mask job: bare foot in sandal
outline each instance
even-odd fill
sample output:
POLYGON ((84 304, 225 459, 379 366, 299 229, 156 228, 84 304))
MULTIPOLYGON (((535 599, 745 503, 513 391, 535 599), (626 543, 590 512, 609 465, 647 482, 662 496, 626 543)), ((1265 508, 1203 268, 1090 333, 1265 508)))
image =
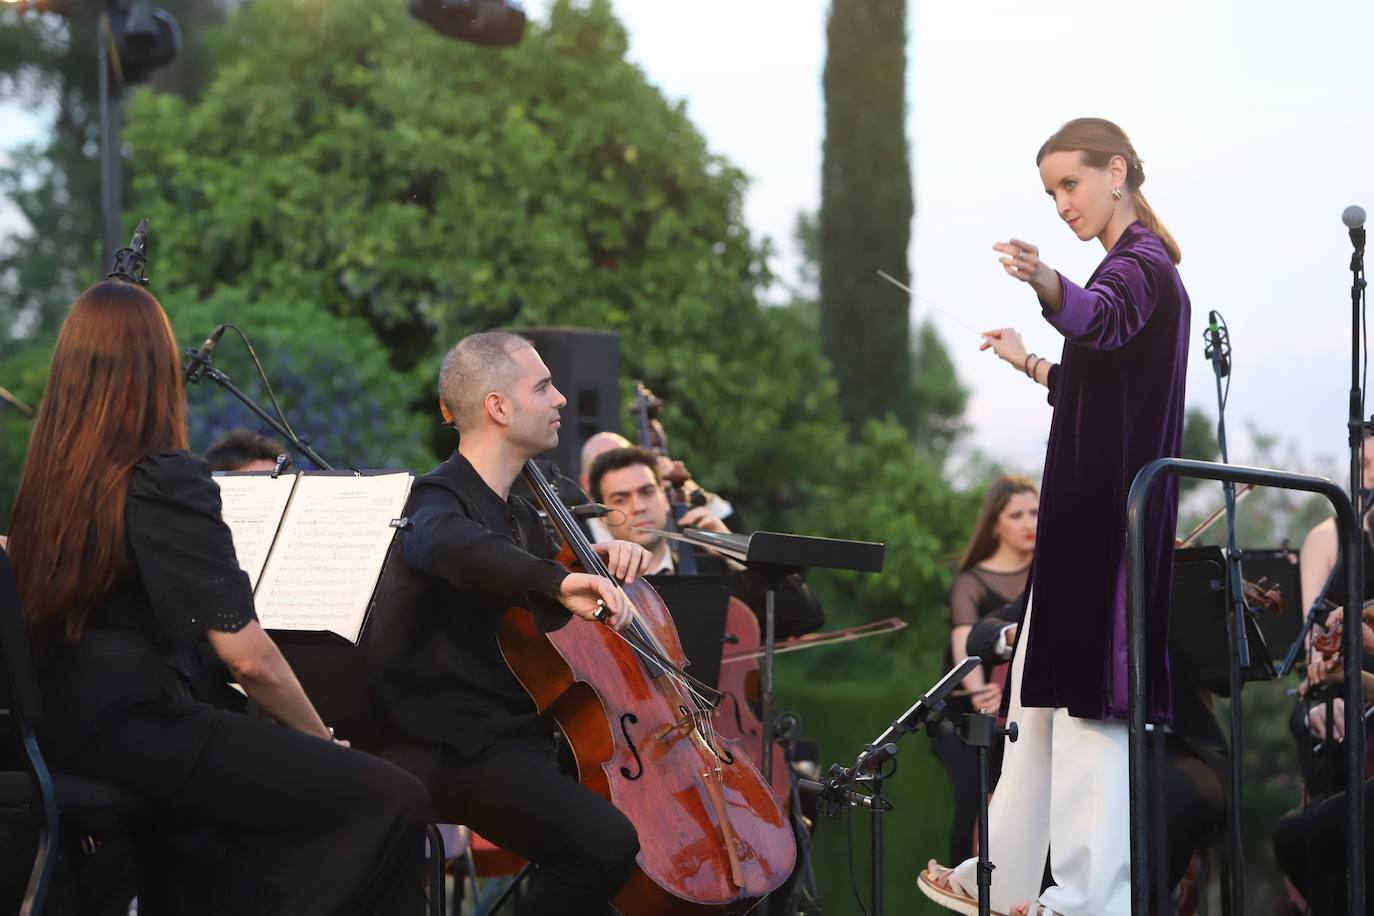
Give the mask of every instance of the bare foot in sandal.
POLYGON ((945 867, 932 859, 918 877, 918 886, 927 897, 939 905, 958 913, 977 916, 977 901, 964 890, 954 877, 954 869, 945 867))
POLYGON ((1053 910, 1045 906, 1038 901, 1031 901, 1014 907, 1011 912, 1011 916, 1056 916, 1053 910))

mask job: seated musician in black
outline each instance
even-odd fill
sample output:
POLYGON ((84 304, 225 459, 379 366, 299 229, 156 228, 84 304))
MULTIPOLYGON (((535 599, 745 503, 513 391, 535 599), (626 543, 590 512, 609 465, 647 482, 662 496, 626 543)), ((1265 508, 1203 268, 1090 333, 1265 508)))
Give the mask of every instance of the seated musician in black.
MULTIPOLYGON (((1213 713, 1210 694, 1178 666, 1170 666, 1173 724, 1166 730, 1163 766, 1164 834, 1167 882, 1172 889, 1181 881, 1201 843, 1221 829, 1225 806, 1225 781, 1228 777, 1228 757, 1223 733, 1213 713)), ((966 649, 968 656, 978 656, 991 665, 1010 660, 1022 611, 1024 597, 994 610, 974 624, 967 637, 966 649)))
MULTIPOLYGON (((660 534, 667 526, 671 510, 659 474, 659 457, 647 449, 632 446, 603 452, 592 463, 588 476, 592 498, 613 510, 601 520, 613 537, 639 544, 650 552, 652 559, 648 570, 650 574, 676 573, 679 560, 674 546, 690 549, 686 544, 674 545, 660 534)), ((825 623, 820 603, 798 575, 786 577, 775 599, 775 636, 780 640, 816 631, 825 623)), ((761 578, 734 567, 721 558, 697 550, 695 558, 699 573, 733 573, 731 591, 759 615, 761 628, 767 583, 761 578)), ((706 504, 689 509, 676 523, 681 527, 727 534, 729 528, 706 504)))
MULTIPOLYGON (((439 381, 440 412, 461 434, 456 453, 413 486, 405 511, 412 527, 401 532, 397 551, 384 574, 365 643, 381 712, 399 742, 387 756, 414 772, 428 787, 439 819, 467 825, 483 837, 541 866, 526 890, 529 912, 550 915, 606 913, 608 902, 633 871, 639 842, 634 826, 615 807, 556 768, 551 728, 505 663, 497 640, 505 613, 530 613, 546 633, 567 623, 570 613, 593 620, 604 602, 612 626, 627 624, 630 611, 622 593, 601 577, 569 572, 551 559, 556 552, 534 506, 509 492, 526 461, 557 444, 560 409, 566 402, 531 343, 516 335, 498 331, 473 335, 457 343, 444 359, 439 381)), ((614 542, 596 547, 612 574, 629 583, 647 568, 649 553, 634 544, 614 542)))
POLYGON ((230 531, 222 519, 220 493, 205 463, 186 450, 185 403, 175 336, 158 301, 137 283, 106 279, 76 300, 59 335, 13 511, 9 554, 40 677, 44 712, 37 739, 53 771, 105 782, 140 798, 148 808, 138 827, 139 912, 144 915, 236 912, 258 914, 414 914, 421 905, 425 792, 413 778, 383 760, 336 744, 278 649, 256 619, 249 578, 239 567, 230 531), (261 710, 281 724, 211 708, 191 694, 197 646, 207 643, 261 710))

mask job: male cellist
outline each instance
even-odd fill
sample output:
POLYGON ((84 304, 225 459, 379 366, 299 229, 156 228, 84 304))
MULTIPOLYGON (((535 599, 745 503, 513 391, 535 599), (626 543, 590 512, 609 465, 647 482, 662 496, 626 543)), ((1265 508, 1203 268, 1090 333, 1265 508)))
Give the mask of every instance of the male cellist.
MULTIPOLYGON (((382 581, 367 640, 369 664, 383 717, 402 743, 387 755, 416 774, 430 789, 434 809, 441 820, 466 824, 492 842, 542 866, 525 891, 530 912, 544 914, 606 913, 609 901, 632 872, 639 845, 635 828, 614 806, 557 769, 552 748, 552 729, 507 667, 496 640, 500 622, 509 607, 526 608, 544 633, 564 625, 572 614, 622 627, 629 620, 629 604, 607 579, 568 571, 551 559, 555 551, 533 505, 509 492, 525 461, 557 444, 560 410, 566 402, 529 340, 499 330, 468 336, 448 351, 439 376, 440 411, 461 437, 452 457, 415 483, 405 510, 411 526, 400 533, 395 554, 382 581)), ((629 583, 647 568, 650 553, 637 545, 617 540, 595 548, 613 574, 629 583)))

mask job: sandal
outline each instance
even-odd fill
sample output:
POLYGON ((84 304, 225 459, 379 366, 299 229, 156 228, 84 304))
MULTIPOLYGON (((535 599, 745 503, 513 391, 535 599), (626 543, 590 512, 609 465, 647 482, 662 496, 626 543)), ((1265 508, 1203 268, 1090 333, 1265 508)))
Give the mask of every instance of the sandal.
POLYGON ((1056 912, 1036 900, 1012 908, 1011 916, 1057 916, 1056 912))
MULTIPOLYGON (((953 869, 942 866, 932 859, 918 877, 918 886, 924 895, 941 906, 965 916, 978 916, 978 900, 952 885, 953 869)), ((994 911, 994 916, 1005 916, 994 911)))

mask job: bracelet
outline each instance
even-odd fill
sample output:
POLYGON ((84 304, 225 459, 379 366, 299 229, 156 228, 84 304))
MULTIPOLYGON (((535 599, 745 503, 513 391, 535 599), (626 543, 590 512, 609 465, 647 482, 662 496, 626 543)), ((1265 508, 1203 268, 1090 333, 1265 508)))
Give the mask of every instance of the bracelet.
POLYGON ((1031 371, 1032 360, 1037 358, 1034 353, 1028 353, 1023 369, 1024 374, 1029 378, 1034 378, 1031 371))
POLYGON ((1047 361, 1045 357, 1036 357, 1036 364, 1032 367, 1030 375, 1032 380, 1038 382, 1038 370, 1039 366, 1047 361))

